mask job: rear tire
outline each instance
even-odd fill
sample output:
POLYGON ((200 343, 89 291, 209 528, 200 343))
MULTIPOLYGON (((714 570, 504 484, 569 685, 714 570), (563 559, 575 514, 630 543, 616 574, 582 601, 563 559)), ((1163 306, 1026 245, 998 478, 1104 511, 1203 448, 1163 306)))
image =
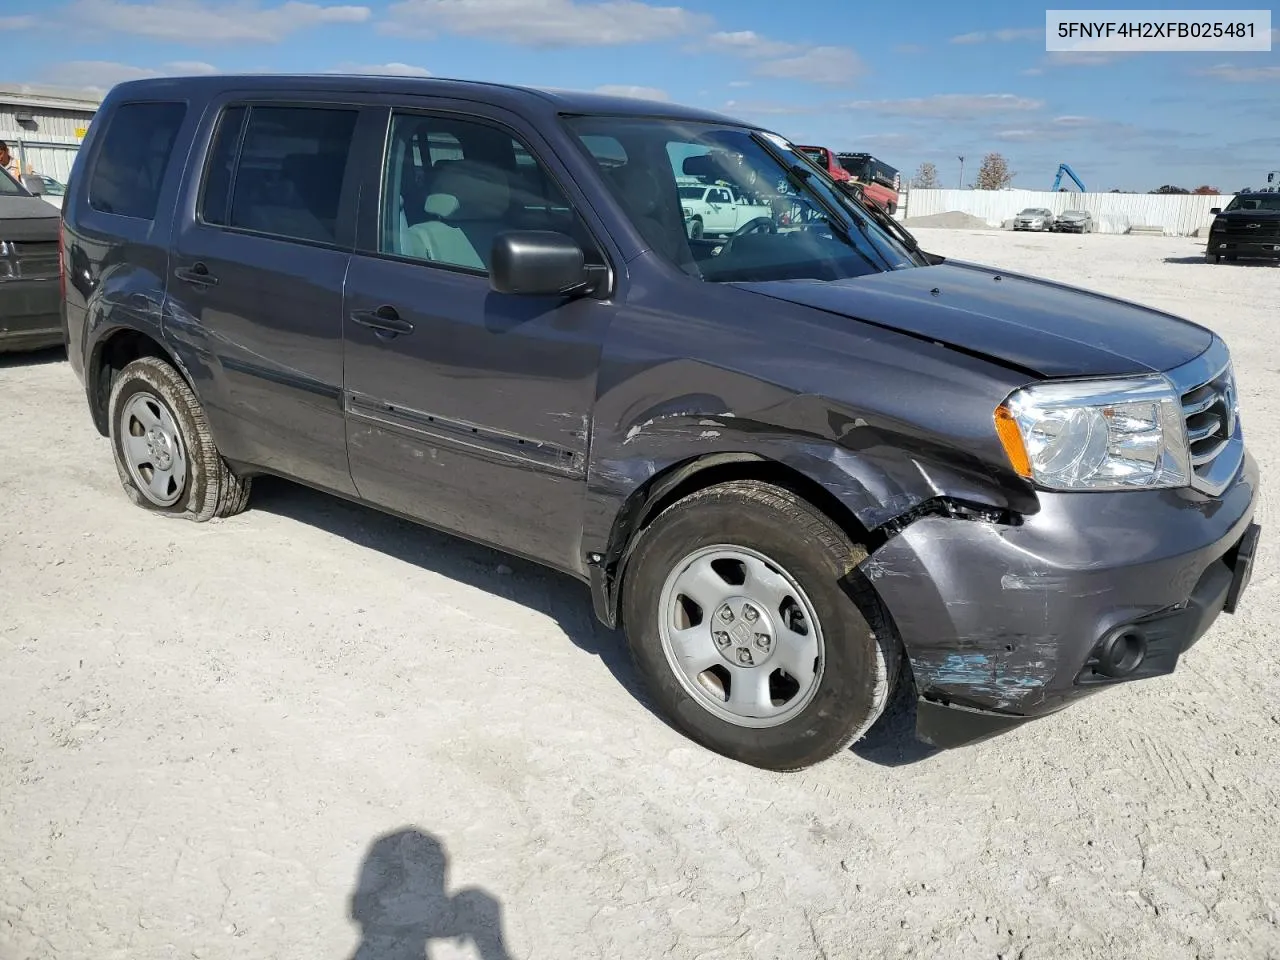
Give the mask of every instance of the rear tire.
POLYGON ((863 735, 883 712, 897 677, 902 657, 900 644, 876 593, 854 570, 867 555, 832 520, 789 491, 756 480, 723 483, 694 493, 664 510, 646 530, 628 566, 623 586, 623 623, 633 658, 665 716, 692 740, 717 753, 749 765, 777 771, 796 771, 827 759, 863 735), (734 684, 742 684, 739 703, 734 684))
POLYGON ((201 405, 186 381, 167 361, 153 357, 144 357, 127 364, 112 385, 108 407, 109 434, 119 477, 127 495, 138 507, 199 522, 235 515, 247 508, 252 480, 235 476, 218 452, 201 405))
POLYGON ((703 221, 699 218, 694 218, 691 223, 690 230, 690 239, 697 240, 702 239, 704 235, 704 226, 703 221))

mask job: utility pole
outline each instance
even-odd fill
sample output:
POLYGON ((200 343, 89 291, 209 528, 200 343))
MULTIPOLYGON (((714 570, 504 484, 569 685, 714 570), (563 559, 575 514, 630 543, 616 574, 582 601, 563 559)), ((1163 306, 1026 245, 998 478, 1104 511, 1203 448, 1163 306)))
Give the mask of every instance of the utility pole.
POLYGON ((963 174, 964 168, 965 156, 958 156, 960 164, 960 176, 959 189, 963 189, 964 185, 963 182, 964 178, 963 174))

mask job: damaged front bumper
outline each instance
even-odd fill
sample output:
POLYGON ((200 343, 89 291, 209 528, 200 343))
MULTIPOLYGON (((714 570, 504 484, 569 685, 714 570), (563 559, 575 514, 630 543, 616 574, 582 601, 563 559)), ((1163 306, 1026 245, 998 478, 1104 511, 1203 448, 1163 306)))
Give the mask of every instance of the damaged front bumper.
POLYGON ((1259 472, 1253 459, 1247 454, 1235 481, 1216 499, 1188 490, 1039 494, 1040 509, 1014 525, 930 515, 912 522, 872 554, 860 567, 891 613, 909 657, 919 699, 917 737, 938 747, 953 747, 981 740, 1063 707, 1108 685, 1172 673, 1181 654, 1201 637, 1221 611, 1232 612, 1248 580, 1259 529, 1252 521, 1259 472))

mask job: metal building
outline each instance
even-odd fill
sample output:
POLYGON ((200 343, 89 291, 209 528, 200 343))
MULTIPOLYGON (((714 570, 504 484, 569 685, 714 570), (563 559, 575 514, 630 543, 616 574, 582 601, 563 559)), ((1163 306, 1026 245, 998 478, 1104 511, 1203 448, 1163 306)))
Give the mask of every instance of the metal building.
POLYGON ((0 86, 0 139, 8 143, 11 153, 21 162, 24 173, 30 169, 63 182, 67 180, 78 148, 100 103, 100 98, 81 93, 23 84, 15 86, 0 86))

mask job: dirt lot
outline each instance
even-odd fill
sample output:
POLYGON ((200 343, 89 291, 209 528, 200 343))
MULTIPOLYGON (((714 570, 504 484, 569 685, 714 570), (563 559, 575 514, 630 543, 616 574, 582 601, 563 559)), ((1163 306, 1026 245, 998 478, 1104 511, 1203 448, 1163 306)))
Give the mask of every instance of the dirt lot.
MULTIPOLYGON (((1280 956, 1280 702, 1277 537, 1269 536, 1243 613, 1221 621, 1172 676, 1109 692, 997 740, 934 756, 913 745, 901 712, 848 754, 800 775, 767 775, 694 748, 650 713, 613 635, 594 625, 585 588, 548 572, 282 483, 261 483, 248 514, 205 526, 154 518, 127 503, 65 359, 47 355, 0 360, 0 959, 294 958, 381 958, 430 957, 653 958, 1227 958, 1280 956)), ((1204 265, 1197 240, 919 231, 929 249, 1079 283, 1181 313, 1220 330, 1235 348, 1246 426, 1265 475, 1280 475, 1280 268, 1204 265)))

